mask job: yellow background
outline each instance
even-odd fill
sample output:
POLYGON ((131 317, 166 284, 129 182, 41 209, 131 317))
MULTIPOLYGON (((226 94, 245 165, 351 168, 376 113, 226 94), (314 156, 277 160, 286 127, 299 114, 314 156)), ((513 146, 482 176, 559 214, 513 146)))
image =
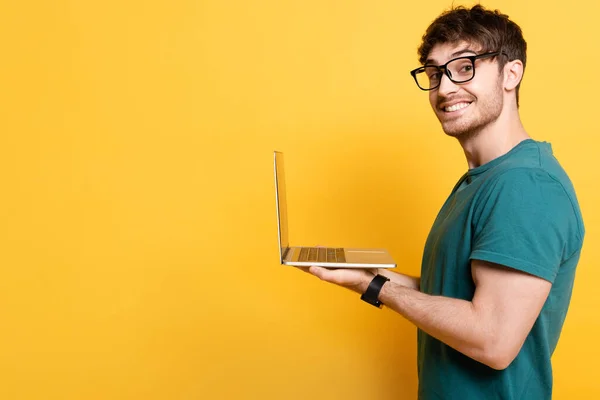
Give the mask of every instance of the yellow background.
MULTIPOLYGON (((443 134, 424 93, 417 89, 408 71, 418 66, 416 49, 426 27, 451 1, 205 1, 44 1, 20 2, 4 0, 0 6, 0 399, 414 399, 416 395, 416 329, 390 310, 377 310, 359 300, 359 296, 278 264, 272 159, 272 150, 285 151, 292 244, 383 246, 389 248, 404 273, 418 274, 425 236, 441 204, 467 166, 458 144, 443 134)), ((588 231, 570 310, 555 357, 555 400, 600 398, 598 292, 600 247, 598 97, 600 92, 597 17, 600 7, 595 0, 580 1, 572 8, 563 2, 509 0, 483 3, 501 9, 522 26, 530 51, 520 102, 523 122, 534 139, 550 141, 576 187, 588 231)))

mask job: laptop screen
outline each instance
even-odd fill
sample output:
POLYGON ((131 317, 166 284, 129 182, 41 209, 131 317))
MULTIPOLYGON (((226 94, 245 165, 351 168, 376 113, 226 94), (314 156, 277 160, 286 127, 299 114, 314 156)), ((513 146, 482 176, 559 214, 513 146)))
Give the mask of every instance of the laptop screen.
POLYGON ((288 233, 287 206, 286 199, 286 193, 284 169, 283 153, 279 152, 275 152, 275 171, 276 193, 279 238, 280 252, 280 256, 282 260, 285 249, 289 248, 288 233))

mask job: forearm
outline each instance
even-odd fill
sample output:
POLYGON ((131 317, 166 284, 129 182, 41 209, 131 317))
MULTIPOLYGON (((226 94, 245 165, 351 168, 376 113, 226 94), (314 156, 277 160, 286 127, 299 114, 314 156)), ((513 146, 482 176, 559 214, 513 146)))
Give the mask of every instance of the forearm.
POLYGON ((383 304, 404 316, 422 330, 460 352, 493 368, 500 369, 504 367, 492 350, 495 346, 494 330, 490 321, 486 321, 483 314, 476 309, 472 302, 440 296, 432 296, 421 293, 417 290, 405 287, 391 280, 384 285, 379 297, 383 304))
POLYGON ((407 275, 391 271, 388 269, 383 269, 381 268, 377 270, 377 274, 382 275, 390 279, 390 283, 391 282, 410 288, 416 290, 420 290, 420 278, 407 275))

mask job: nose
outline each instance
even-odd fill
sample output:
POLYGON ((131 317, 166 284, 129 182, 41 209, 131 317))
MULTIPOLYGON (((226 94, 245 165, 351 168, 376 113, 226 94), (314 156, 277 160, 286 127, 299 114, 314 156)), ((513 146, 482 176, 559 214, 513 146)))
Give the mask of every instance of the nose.
POLYGON ((458 90, 458 85, 451 81, 447 75, 446 73, 443 73, 440 81, 440 85, 438 88, 438 94, 444 97, 445 97, 449 94, 454 93, 458 90))

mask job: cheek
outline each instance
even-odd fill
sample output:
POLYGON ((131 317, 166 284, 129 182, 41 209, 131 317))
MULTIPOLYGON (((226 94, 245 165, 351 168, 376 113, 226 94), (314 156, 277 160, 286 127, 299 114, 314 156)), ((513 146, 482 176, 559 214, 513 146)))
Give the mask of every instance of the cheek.
POLYGON ((436 108, 437 98, 437 91, 434 90, 429 92, 429 98, 430 104, 434 109, 436 108))

